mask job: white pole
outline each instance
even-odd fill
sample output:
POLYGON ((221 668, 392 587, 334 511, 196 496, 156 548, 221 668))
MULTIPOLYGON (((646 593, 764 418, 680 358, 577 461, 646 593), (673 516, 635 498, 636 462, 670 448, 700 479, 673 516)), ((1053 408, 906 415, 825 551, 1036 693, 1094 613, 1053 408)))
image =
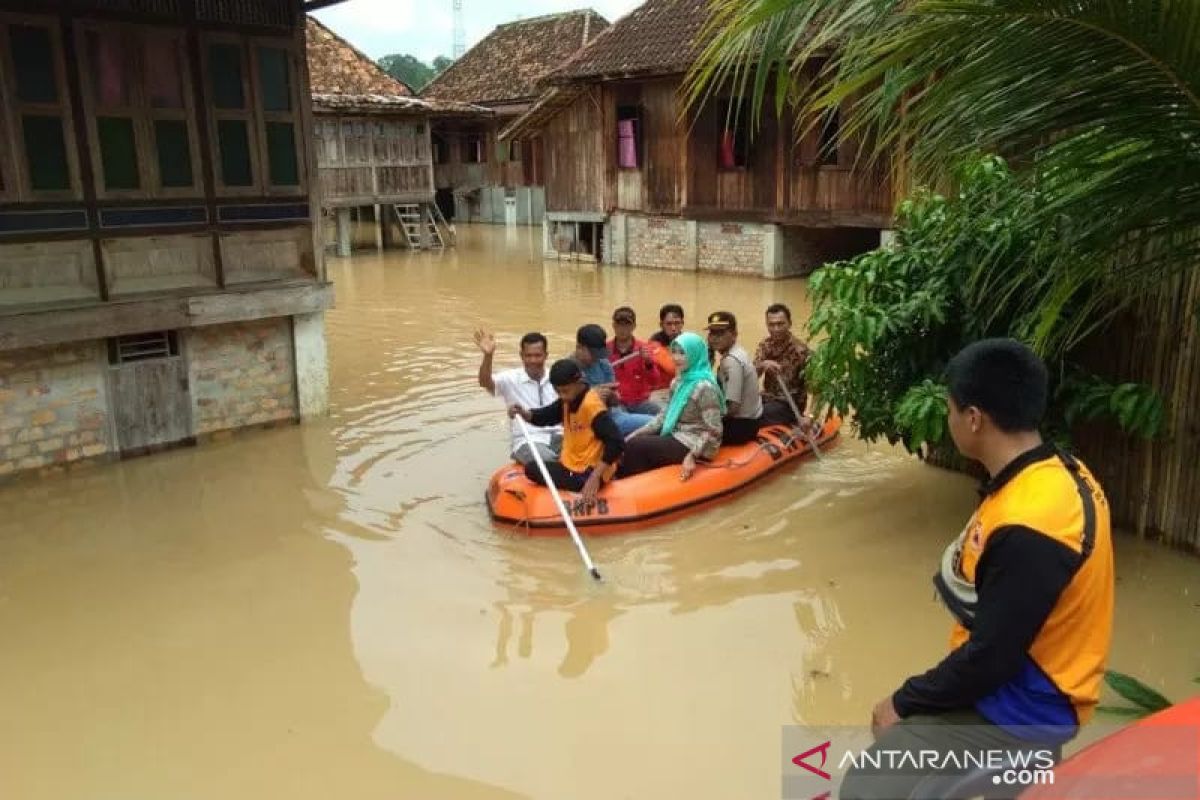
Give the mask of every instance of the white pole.
POLYGON ((532 439, 525 421, 521 416, 515 418, 538 466, 547 488, 550 492, 587 569, 594 579, 601 580, 601 576, 591 559, 574 524, 532 439))
POLYGON ((807 426, 803 425, 801 412, 800 413, 791 393, 784 380, 780 370, 775 370, 777 381, 783 392, 796 418, 797 425, 808 442, 812 451, 818 460, 823 460, 823 456, 817 443, 811 431, 807 426))
POLYGON ((621 357, 616 360, 611 362, 611 366, 615 367, 628 361, 634 358, 642 355, 641 350, 636 350, 621 357))

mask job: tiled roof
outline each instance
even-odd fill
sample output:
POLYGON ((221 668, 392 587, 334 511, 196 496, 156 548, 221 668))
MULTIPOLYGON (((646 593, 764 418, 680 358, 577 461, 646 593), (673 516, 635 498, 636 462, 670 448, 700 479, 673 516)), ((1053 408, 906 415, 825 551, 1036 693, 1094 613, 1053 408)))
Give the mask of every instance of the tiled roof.
POLYGON ((357 112, 379 114, 406 112, 434 114, 468 115, 491 116, 494 112, 490 109, 484 107, 450 101, 427 100, 409 96, 334 93, 332 94, 312 93, 313 110, 317 113, 357 112))
POLYGON ((373 95, 397 97, 412 97, 413 93, 408 86, 384 72, 374 61, 309 15, 307 19, 307 57, 310 75, 310 88, 313 95, 326 95, 341 94, 359 96, 373 95))
POLYGON ((558 66, 609 26, 608 21, 591 9, 585 9, 502 24, 429 83, 420 93, 423 98, 486 104, 529 100, 539 95, 538 82, 549 71, 558 66))
POLYGON ((563 80, 681 73, 687 70, 702 48, 698 38, 708 15, 708 0, 647 0, 643 4, 620 19, 587 47, 578 53, 549 76, 551 80, 563 80))

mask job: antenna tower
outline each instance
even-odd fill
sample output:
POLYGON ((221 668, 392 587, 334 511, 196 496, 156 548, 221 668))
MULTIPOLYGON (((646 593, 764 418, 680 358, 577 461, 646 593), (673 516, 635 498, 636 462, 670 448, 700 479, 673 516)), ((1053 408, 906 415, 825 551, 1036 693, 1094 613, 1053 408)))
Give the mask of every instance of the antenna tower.
POLYGON ((458 59, 465 53, 465 31, 463 19, 463 0, 452 0, 453 26, 453 35, 452 56, 454 60, 458 59))

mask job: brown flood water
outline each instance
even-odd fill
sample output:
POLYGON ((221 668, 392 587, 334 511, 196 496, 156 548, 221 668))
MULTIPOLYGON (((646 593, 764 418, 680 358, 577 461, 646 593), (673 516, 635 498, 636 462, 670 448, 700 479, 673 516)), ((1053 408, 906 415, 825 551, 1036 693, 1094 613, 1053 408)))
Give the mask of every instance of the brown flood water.
MULTIPOLYGON (((589 548, 608 581, 592 586, 567 539, 529 539, 491 527, 481 499, 487 477, 507 452, 501 403, 476 389, 472 327, 485 322, 500 332, 499 366, 515 365, 516 338, 530 328, 548 333, 553 357, 567 353, 575 328, 627 302, 637 308, 647 336, 661 302, 681 301, 693 324, 720 307, 738 313, 750 346, 763 334, 761 308, 777 299, 806 314, 805 284, 540 262, 538 230, 463 229, 461 246, 443 254, 364 254, 330 263, 339 305, 328 317, 333 412, 327 421, 235 436, 225 441, 0 489, 0 709, 0 794, 7 798, 652 798, 777 798, 780 725, 864 721, 874 701, 943 653, 948 624, 928 582, 935 560, 973 506, 971 481, 848 437, 822 464, 805 463, 726 506, 642 533, 592 540, 589 548)), ((1179 699, 1191 692, 1200 632, 1200 563, 1120 537, 1117 639, 1112 663, 1179 699)))

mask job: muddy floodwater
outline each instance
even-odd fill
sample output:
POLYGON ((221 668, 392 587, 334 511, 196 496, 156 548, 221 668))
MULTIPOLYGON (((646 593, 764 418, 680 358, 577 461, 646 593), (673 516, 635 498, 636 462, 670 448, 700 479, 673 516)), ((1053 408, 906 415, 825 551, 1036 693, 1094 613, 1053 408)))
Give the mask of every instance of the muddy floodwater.
MULTIPOLYGON (((732 800, 779 797, 780 725, 866 721, 872 704, 908 674, 933 664, 946 646, 948 616, 933 599, 930 574, 945 542, 960 529, 974 502, 973 482, 847 435, 823 463, 804 463, 716 510, 640 533, 594 539, 589 547, 607 582, 591 585, 568 539, 531 539, 490 525, 482 500, 486 479, 508 452, 501 402, 477 389, 473 327, 485 323, 499 333, 498 367, 515 366, 518 336, 536 328, 550 336, 552 357, 566 354, 578 324, 607 321, 617 304, 637 308, 640 335, 650 335, 660 303, 684 304, 690 329, 712 310, 734 310, 750 348, 764 333, 761 310, 776 299, 807 315, 805 284, 540 262, 540 230, 476 227, 462 230, 460 247, 442 254, 362 253, 329 262, 338 302, 327 318, 332 388, 328 420, 242 434, 196 447, 0 488, 0 797, 17 799, 470 798, 706 798, 732 800)), ((1111 666, 1140 677, 1175 699, 1194 693, 1200 625, 1200 561, 1120 536, 1116 641, 1111 666)))

